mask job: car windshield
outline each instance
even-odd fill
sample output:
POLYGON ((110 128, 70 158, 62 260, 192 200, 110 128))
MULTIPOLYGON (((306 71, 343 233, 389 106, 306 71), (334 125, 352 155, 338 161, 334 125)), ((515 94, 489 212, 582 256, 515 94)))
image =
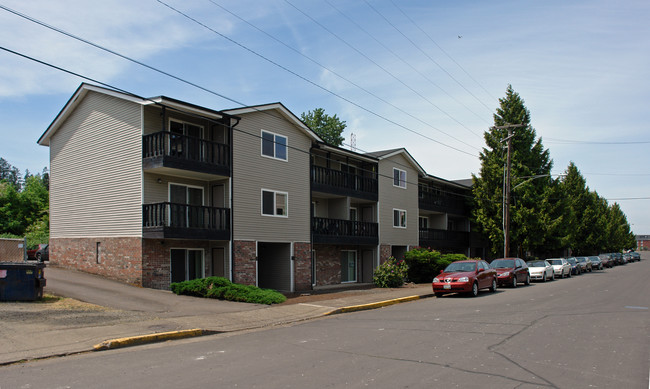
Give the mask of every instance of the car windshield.
POLYGON ((515 266, 515 260, 499 259, 498 260, 494 260, 490 265, 491 268, 496 269, 514 268, 515 266))
POLYGON ((476 263, 472 262, 454 262, 456 263, 452 263, 446 267, 444 271, 447 272, 467 272, 474 271, 476 268, 476 263))
POLYGON ((586 259, 584 258, 577 258, 577 261, 580 262, 586 262, 586 259))
POLYGON ((566 260, 570 263, 570 264, 575 265, 577 262, 575 258, 570 258, 566 260))
POLYGON ((544 261, 531 261, 527 262, 529 267, 546 267, 546 265, 544 261))
POLYGON ((562 261, 558 259, 551 259, 547 260, 551 265, 562 265, 562 261))

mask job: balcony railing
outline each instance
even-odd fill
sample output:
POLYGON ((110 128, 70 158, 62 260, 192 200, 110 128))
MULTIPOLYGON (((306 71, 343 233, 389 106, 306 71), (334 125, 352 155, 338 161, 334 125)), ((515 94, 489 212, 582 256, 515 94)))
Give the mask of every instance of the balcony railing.
POLYGON ((420 188, 419 191, 419 208, 432 211, 437 211, 461 215, 468 215, 469 213, 465 198, 460 195, 441 194, 424 191, 420 188))
POLYGON ((342 244, 369 244, 374 245, 378 244, 378 223, 354 221, 348 220, 314 217, 312 219, 313 243, 342 244))
POLYGON ((215 172, 215 170, 222 174, 230 171, 230 147, 229 145, 194 137, 175 134, 167 131, 163 131, 143 136, 143 158, 146 162, 144 167, 172 167, 190 170, 196 170, 210 172, 215 172))
POLYGON ((317 191, 361 198, 377 201, 378 197, 378 185, 376 177, 370 177, 319 166, 311 166, 311 177, 314 191, 317 191))
POLYGON ((165 202, 163 203, 147 204, 143 205, 143 230, 145 237, 154 238, 180 238, 226 240, 230 239, 230 209, 204 206, 197 206, 165 202))
POLYGON ((465 231, 455 231, 436 229, 421 229, 419 231, 419 243, 421 247, 444 248, 466 248, 470 247, 470 233, 465 231))

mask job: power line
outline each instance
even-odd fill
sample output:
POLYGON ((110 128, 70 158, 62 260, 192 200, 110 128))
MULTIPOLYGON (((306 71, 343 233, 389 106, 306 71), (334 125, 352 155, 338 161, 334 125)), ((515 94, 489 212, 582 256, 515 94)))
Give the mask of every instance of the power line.
POLYGON ((427 36, 432 43, 437 47, 453 62, 471 79, 481 88, 486 92, 486 94, 495 100, 499 99, 495 97, 480 83, 462 66, 450 55, 423 29, 409 16, 392 0, 390 0, 393 5, 417 28, 426 36, 427 36))
MULTIPOLYGON (((320 85, 263 56, 256 52, 207 26, 165 3, 159 0, 156 0, 161 4, 202 26, 238 46, 271 63, 313 85, 383 120, 412 133, 439 144, 457 151, 474 157, 478 156, 427 136, 379 114, 329 90, 320 85)), ((77 36, 21 13, 4 6, 0 5, 2 9, 47 28, 87 44, 154 71, 224 99, 232 102, 241 106, 247 106, 241 102, 179 77, 134 59, 110 49, 77 36)))
MULTIPOLYGON (((369 32, 353 19, 330 2, 331 1, 326 0, 327 3, 342 16, 382 47, 388 52, 392 54, 395 58, 403 63, 430 83, 430 84, 439 89, 450 98, 462 106, 481 120, 489 124, 489 122, 485 120, 485 118, 479 115, 466 105, 457 99, 437 84, 429 77, 413 66, 404 58, 393 51, 390 47, 385 44, 374 35, 369 32)), ((481 138, 481 136, 469 128, 439 107, 430 102, 432 105, 471 133, 481 138)))
MULTIPOLYGON (((404 114, 435 130, 440 132, 459 142, 464 144, 477 150, 479 149, 449 134, 408 112, 351 80, 332 69, 322 64, 313 58, 305 54, 281 40, 265 31, 226 8, 212 0, 208 0, 213 4, 231 15, 284 46, 323 69, 379 100, 384 103, 394 108, 404 114)), ((475 135, 479 136, 470 129, 466 127, 444 111, 441 111, 459 124, 467 129, 475 135)))
POLYGON ((585 145, 626 145, 649 144, 650 141, 616 141, 606 142, 592 141, 572 140, 553 138, 548 138, 548 137, 543 139, 548 142, 546 143, 557 144, 585 145))
POLYGON ((397 31, 406 39, 417 49, 426 57, 437 66, 468 93, 478 101, 482 105, 491 112, 491 108, 489 107, 479 99, 461 83, 450 73, 445 69, 427 53, 421 48, 412 40, 407 36, 399 29, 387 18, 374 7, 366 0, 363 1, 378 14, 391 26, 397 31))

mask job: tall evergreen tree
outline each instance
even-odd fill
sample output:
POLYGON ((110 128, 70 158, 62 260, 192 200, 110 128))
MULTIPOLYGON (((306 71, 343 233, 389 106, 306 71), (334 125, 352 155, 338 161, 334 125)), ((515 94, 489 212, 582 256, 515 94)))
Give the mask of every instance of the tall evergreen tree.
POLYGON ((341 146, 344 140, 344 139, 341 135, 346 126, 346 122, 339 119, 336 114, 332 116, 327 115, 323 108, 318 108, 301 114, 301 120, 317 134, 322 138, 325 143, 335 146, 341 146))
POLYGON ((500 105, 494 116, 494 126, 484 133, 486 146, 480 154, 481 168, 479 175, 473 177, 474 183, 473 190, 476 203, 473 214, 476 223, 491 242, 492 255, 503 253, 504 236, 503 231, 503 202, 506 157, 506 152, 504 139, 508 137, 508 129, 499 127, 510 125, 523 125, 514 130, 514 135, 511 140, 512 145, 511 164, 511 186, 512 202, 510 208, 510 246, 512 250, 508 255, 524 255, 528 252, 543 248, 548 232, 544 220, 549 220, 548 209, 544 200, 550 194, 547 188, 552 182, 550 175, 552 164, 549 152, 542 144, 530 122, 530 113, 524 104, 524 100, 508 85, 505 98, 499 99, 500 105))

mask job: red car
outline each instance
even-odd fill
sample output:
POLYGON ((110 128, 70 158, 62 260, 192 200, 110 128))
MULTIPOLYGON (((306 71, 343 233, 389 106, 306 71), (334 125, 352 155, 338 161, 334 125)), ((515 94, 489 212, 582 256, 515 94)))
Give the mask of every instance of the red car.
POLYGON ((480 289, 488 288, 492 292, 496 292, 497 288, 497 275, 496 271, 490 268, 487 262, 480 260, 465 260, 451 263, 436 277, 433 279, 432 288, 435 295, 439 297, 446 293, 468 293, 472 296, 477 296, 480 289))
POLYGON ((530 276, 527 264, 521 258, 502 258, 493 260, 490 264, 490 268, 495 269, 499 276, 497 277, 499 286, 505 285, 516 288, 518 283, 523 283, 526 285, 530 285, 530 276))

